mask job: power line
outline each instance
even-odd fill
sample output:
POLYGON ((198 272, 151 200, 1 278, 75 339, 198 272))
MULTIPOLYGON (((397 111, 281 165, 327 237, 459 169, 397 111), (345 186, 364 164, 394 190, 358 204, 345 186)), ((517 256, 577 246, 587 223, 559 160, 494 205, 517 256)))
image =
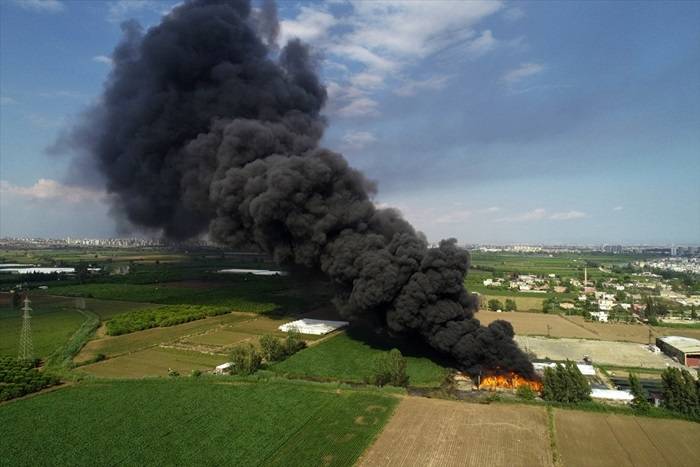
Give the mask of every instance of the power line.
POLYGON ((31 317, 30 313, 32 310, 30 306, 31 301, 29 300, 28 296, 25 296, 23 309, 23 316, 22 327, 20 337, 18 359, 28 361, 33 359, 33 344, 31 330, 31 317))

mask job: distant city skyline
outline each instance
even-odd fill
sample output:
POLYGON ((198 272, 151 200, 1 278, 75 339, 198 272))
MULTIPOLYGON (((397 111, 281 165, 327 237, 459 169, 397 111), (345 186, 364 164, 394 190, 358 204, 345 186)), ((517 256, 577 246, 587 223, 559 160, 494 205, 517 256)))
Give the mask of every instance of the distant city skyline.
MULTIPOLYGON (((311 43, 319 54, 319 67, 330 96, 325 112, 329 123, 323 145, 346 155, 350 163, 378 182, 377 205, 397 207, 432 242, 455 236, 461 244, 602 244, 697 245, 700 241, 700 49, 700 2, 685 2, 401 2, 389 8, 388 3, 342 1, 325 4, 310 2, 280 2, 281 41, 296 36, 311 43)), ((147 27, 155 24, 177 1, 113 2, 52 1, 44 4, 15 0, 0 2, 0 237, 123 237, 110 215, 105 190, 69 174, 70 158, 47 154, 47 150, 82 109, 96 99, 110 70, 110 55, 121 34, 119 23, 133 17, 147 27)), ((140 232, 147 237, 158 237, 157 232, 140 232)))

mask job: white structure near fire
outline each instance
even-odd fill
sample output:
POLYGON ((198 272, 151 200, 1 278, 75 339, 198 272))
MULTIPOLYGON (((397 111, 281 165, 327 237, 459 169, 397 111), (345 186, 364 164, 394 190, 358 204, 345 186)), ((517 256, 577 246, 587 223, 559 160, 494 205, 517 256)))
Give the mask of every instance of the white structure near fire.
POLYGON ((279 326, 278 329, 283 332, 287 332, 294 330, 302 334, 315 335, 324 335, 346 326, 350 323, 346 321, 323 320, 315 319, 305 318, 299 320, 293 321, 279 326))

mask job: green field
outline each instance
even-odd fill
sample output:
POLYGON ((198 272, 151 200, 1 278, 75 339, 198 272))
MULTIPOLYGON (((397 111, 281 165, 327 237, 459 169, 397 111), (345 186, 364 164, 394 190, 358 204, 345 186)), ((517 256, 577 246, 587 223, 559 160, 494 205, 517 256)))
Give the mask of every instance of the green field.
MULTIPOLYGON (((75 299, 71 298, 53 296, 43 293, 38 293, 30 295, 32 308, 31 317, 32 336, 34 347, 34 355, 39 358, 45 358, 65 344, 78 329, 85 320, 85 316, 75 308, 75 299)), ((21 310, 11 308, 8 300, 4 300, 0 306, 0 355, 16 356, 22 323, 21 310)), ((85 299, 85 309, 94 313, 102 319, 108 319, 116 314, 128 312, 154 306, 150 304, 85 299)))
POLYGON ((171 369, 176 371, 183 375, 189 375, 192 370, 211 371, 218 365, 227 361, 228 357, 224 355, 214 355, 172 348, 154 347, 81 367, 79 371, 102 378, 132 378, 155 377, 166 377, 171 369))
MULTIPOLYGON (((376 342, 370 343, 355 339, 343 333, 308 348, 297 353, 286 360, 271 366, 274 372, 292 377, 316 378, 326 380, 337 380, 347 382, 361 382, 372 375, 372 362, 377 355, 392 348, 384 342, 380 348, 376 342)), ((407 360, 407 373, 409 377, 409 385, 435 387, 441 385, 448 370, 426 357, 413 356, 401 344, 396 345, 402 350, 407 360)))
POLYGON ((274 277, 256 277, 252 279, 242 276, 231 279, 227 282, 208 282, 203 287, 200 283, 194 288, 185 283, 149 284, 117 283, 94 283, 51 287, 52 294, 76 297, 85 297, 101 299, 174 305, 197 305, 228 308, 235 311, 262 313, 275 310, 298 311, 324 299, 316 296, 313 290, 305 294, 288 282, 286 278, 274 277))
POLYGON ((377 391, 338 390, 320 385, 279 381, 251 384, 226 378, 205 380, 183 378, 179 379, 84 383, 27 399, 0 405, 0 458, 3 464, 18 466, 34 466, 43 461, 56 465, 276 465, 352 465, 377 435, 391 415, 397 399, 377 391))
MULTIPOLYGON (((85 318, 80 312, 74 309, 57 306, 37 304, 32 313, 31 324, 34 352, 34 356, 38 358, 45 358, 67 342, 70 337, 79 329, 85 318)), ((22 325, 21 311, 5 307, 0 309, 0 356, 17 356, 20 332, 22 325)))

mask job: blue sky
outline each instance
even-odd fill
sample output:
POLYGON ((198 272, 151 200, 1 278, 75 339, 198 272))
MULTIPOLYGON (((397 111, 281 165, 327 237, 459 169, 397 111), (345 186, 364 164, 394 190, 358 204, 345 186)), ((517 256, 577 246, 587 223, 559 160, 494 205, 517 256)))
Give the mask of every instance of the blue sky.
MULTIPOLYGON (((325 111, 329 124, 323 144, 346 155, 353 164, 379 183, 378 204, 395 206, 432 240, 453 236, 466 243, 700 243, 700 27, 700 2, 373 2, 336 1, 330 2, 280 2, 281 41, 297 36, 313 44, 330 98, 325 111)), ((102 192, 65 184, 69 158, 46 154, 46 149, 87 103, 95 101, 110 67, 109 56, 120 35, 119 23, 131 17, 151 26, 176 3, 172 1, 6 1, 0 3, 0 236, 113 236, 116 230, 102 192)))

